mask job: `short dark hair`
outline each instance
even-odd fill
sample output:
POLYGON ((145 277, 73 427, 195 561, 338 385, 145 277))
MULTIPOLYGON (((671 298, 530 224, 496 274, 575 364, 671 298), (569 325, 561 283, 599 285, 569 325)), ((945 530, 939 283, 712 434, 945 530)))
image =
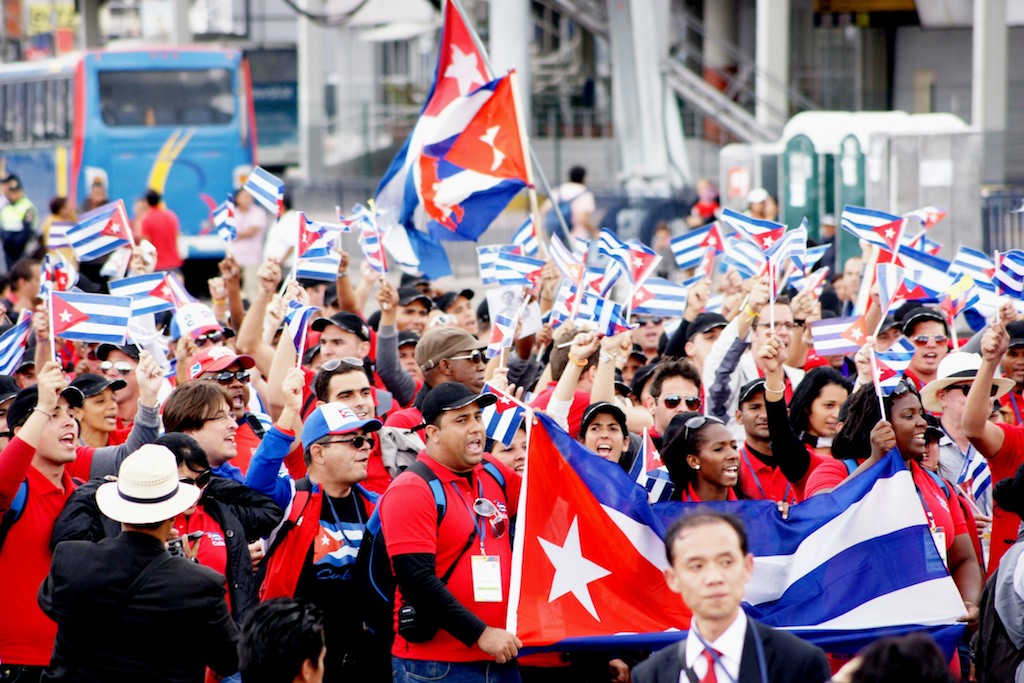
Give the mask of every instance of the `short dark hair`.
POLYGON ((950 672, 949 664, 942 651, 930 636, 924 633, 918 632, 903 636, 882 638, 870 644, 859 653, 861 664, 850 679, 855 683, 884 683, 890 681, 913 683, 950 683, 954 680, 950 672))
POLYGON ((774 302, 770 302, 765 305, 758 314, 751 319, 751 325, 753 325, 760 320, 761 316, 769 306, 779 305, 790 306, 791 300, 789 296, 785 294, 779 294, 776 298, 774 302))
POLYGON ((213 406, 217 400, 224 400, 230 407, 232 400, 230 393, 220 384, 207 380, 198 380, 177 386, 171 393, 165 402, 162 415, 165 432, 187 432, 200 430, 208 419, 212 417, 213 406))
POLYGON ((586 169, 579 165, 577 165, 570 168, 568 175, 570 182, 578 183, 582 184, 584 182, 586 175, 586 169))
POLYGON ((673 550, 675 542, 682 532, 688 529, 714 524, 725 524, 733 528, 738 537, 741 552, 745 557, 749 552, 748 537, 742 520, 737 515, 704 510, 681 516, 670 526, 665 537, 665 545, 666 553, 669 564, 673 563, 673 550))
POLYGON ((662 387, 665 381, 673 377, 680 377, 692 381, 699 392, 702 386, 701 376, 695 365, 684 359, 664 361, 659 363, 652 376, 650 390, 651 397, 660 398, 662 387))
POLYGON ((151 188, 146 191, 144 198, 148 206, 156 208, 159 205, 162 198, 162 194, 151 188))
POLYGON ((67 203, 67 197, 62 196, 52 197, 49 203, 50 214, 57 214, 62 211, 67 203))
POLYGON ((372 387, 373 382, 366 371, 365 367, 355 367, 347 363, 342 362, 334 370, 328 371, 321 366, 314 375, 312 386, 313 392, 318 400, 325 403, 330 402, 329 391, 330 382, 333 377, 356 372, 359 372, 366 376, 372 387))
POLYGON ((167 432, 154 441, 155 444, 165 446, 175 455, 176 463, 180 466, 183 462, 190 469, 199 472, 210 468, 207 454, 198 441, 189 435, 177 432, 167 432))
POLYGON ((25 257, 18 260, 12 265, 10 272, 10 279, 12 290, 17 290, 19 282, 25 282, 31 280, 34 275, 33 268, 42 264, 39 260, 25 257))
POLYGON ((243 683, 289 683, 301 672, 303 664, 308 660, 318 666, 325 643, 323 627, 323 613, 317 606, 301 598, 290 598, 282 597, 268 600, 251 610, 241 627, 238 649, 239 669, 243 683))

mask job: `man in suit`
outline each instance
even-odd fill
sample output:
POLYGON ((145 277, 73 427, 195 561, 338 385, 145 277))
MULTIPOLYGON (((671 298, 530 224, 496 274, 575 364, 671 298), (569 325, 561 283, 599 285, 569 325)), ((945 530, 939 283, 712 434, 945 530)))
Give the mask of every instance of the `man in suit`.
POLYGON ((122 534, 95 544, 85 541, 67 541, 56 546, 49 575, 40 588, 38 600, 43 612, 57 623, 58 630, 51 665, 43 675, 42 681, 147 681, 202 683, 207 665, 222 676, 237 672, 237 628, 230 616, 225 600, 225 577, 208 568, 171 555, 166 548, 176 516, 197 503, 201 489, 180 480, 175 456, 164 446, 150 444, 129 455, 120 466, 118 479, 97 489, 96 500, 101 512, 122 524, 122 534))
POLYGON ((712 512, 703 512, 682 517, 671 526, 666 537, 666 550, 671 567, 665 571, 666 581, 672 590, 680 594, 693 615, 687 639, 664 649, 636 667, 632 675, 634 683, 677 683, 688 680, 693 683, 821 683, 830 679, 830 669, 823 651, 793 635, 767 627, 748 618, 740 606, 745 586, 753 572, 753 556, 749 553, 745 529, 737 517, 712 512))

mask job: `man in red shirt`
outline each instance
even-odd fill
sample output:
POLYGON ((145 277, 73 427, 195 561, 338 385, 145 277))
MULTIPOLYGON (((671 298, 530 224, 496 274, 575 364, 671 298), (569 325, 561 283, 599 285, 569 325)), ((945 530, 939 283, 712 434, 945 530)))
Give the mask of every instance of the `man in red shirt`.
POLYGON ((179 251, 178 241, 180 230, 178 217, 171 210, 161 206, 162 198, 161 194, 150 188, 143 197, 149 209, 142 220, 140 228, 141 236, 153 244, 157 251, 157 259, 154 268, 158 271, 165 271, 179 269, 183 264, 179 251))
POLYGON ((521 477, 496 460, 485 460, 485 437, 481 410, 497 401, 493 394, 478 394, 458 382, 447 382, 431 390, 422 405, 427 447, 416 462, 440 483, 446 496, 446 511, 439 523, 437 503, 424 474, 408 470, 397 477, 379 501, 379 514, 386 547, 397 579, 395 602, 396 636, 392 651, 395 680, 401 683, 429 677, 433 680, 486 680, 500 683, 520 681, 514 660, 522 641, 504 628, 511 574, 511 548, 508 519, 516 514, 521 477), (415 610, 415 627, 410 629, 410 609, 415 610))

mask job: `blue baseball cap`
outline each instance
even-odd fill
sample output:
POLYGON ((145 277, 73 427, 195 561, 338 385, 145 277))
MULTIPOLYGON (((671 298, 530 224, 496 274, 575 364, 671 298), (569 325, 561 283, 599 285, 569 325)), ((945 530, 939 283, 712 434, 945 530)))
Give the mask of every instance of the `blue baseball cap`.
POLYGON ((379 430, 383 424, 378 420, 372 419, 360 420, 350 408, 343 403, 334 402, 319 405, 309 416, 304 423, 301 436, 302 444, 306 447, 327 435, 340 434, 346 434, 362 428, 365 433, 379 430))

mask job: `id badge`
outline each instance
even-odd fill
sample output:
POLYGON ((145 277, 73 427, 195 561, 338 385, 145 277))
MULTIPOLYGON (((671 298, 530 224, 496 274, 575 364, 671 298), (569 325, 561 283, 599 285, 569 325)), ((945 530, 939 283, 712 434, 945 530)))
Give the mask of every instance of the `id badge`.
POLYGON ((936 547, 943 562, 948 568, 947 554, 946 537, 943 527, 934 527, 930 529, 932 534, 936 547))
POLYGON ((472 576, 475 601, 483 603, 497 603, 502 601, 502 593, 500 560, 499 556, 473 555, 471 559, 472 576))

